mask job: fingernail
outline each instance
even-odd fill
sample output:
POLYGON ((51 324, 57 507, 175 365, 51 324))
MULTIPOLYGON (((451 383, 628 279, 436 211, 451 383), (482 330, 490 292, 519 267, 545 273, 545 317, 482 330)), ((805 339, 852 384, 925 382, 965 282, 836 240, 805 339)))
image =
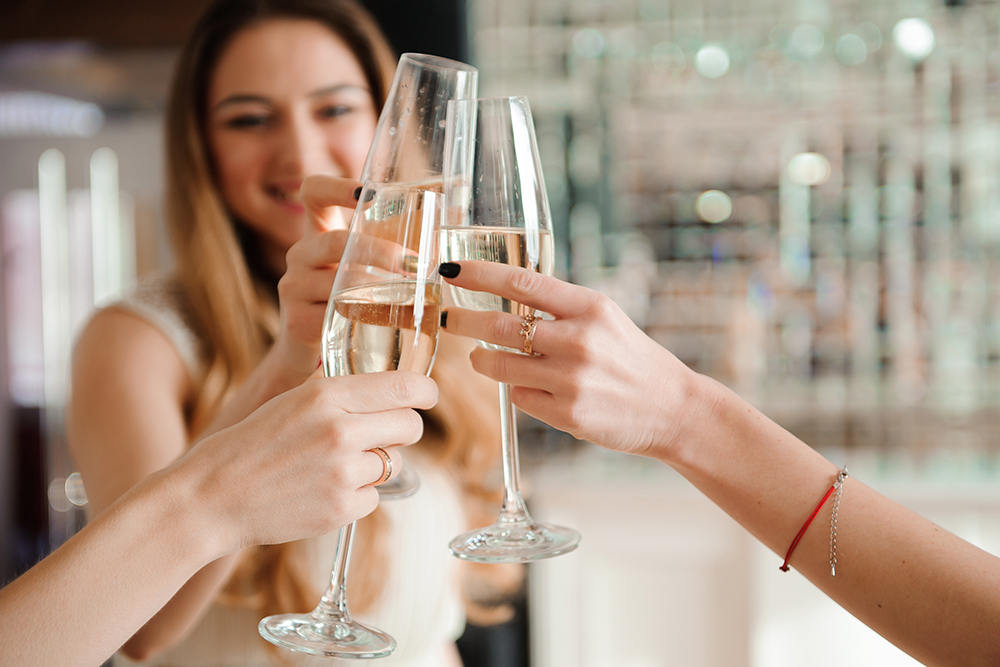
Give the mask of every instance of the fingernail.
POLYGON ((420 268, 420 264, 419 257, 411 255, 407 255, 403 257, 401 262, 403 271, 409 273, 417 273, 420 268))
POLYGON ((438 270, 440 275, 446 278, 453 278, 458 276, 461 268, 457 263, 446 262, 440 264, 438 270))
POLYGON ((440 319, 440 328, 446 328, 447 324, 448 312, 447 310, 441 312, 440 319))
POLYGON ((362 187, 360 186, 354 190, 353 195, 355 200, 359 200, 361 192, 362 192, 362 187))

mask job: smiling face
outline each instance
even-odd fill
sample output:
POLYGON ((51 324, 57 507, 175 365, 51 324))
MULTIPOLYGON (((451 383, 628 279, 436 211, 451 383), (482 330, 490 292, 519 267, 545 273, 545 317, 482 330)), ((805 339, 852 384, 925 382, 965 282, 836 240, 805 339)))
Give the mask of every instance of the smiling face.
POLYGON ((238 33, 222 53, 210 80, 207 97, 206 136, 221 193, 230 210, 258 235, 266 263, 279 275, 284 272, 284 256, 288 249, 303 236, 307 220, 297 192, 305 176, 316 173, 353 178, 359 178, 375 129, 377 114, 364 72, 353 53, 339 37, 319 22, 296 19, 273 19, 249 27, 238 33))

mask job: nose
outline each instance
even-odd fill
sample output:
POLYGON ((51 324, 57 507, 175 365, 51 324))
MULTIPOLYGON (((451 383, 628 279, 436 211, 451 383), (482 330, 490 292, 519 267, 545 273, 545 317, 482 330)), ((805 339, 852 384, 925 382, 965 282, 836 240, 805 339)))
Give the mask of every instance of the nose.
POLYGON ((287 122, 283 124, 283 130, 276 137, 279 144, 277 148, 278 167, 283 174, 301 177, 316 173, 322 173, 338 176, 342 175, 326 149, 322 130, 317 122, 307 110, 295 110, 287 116, 287 122))

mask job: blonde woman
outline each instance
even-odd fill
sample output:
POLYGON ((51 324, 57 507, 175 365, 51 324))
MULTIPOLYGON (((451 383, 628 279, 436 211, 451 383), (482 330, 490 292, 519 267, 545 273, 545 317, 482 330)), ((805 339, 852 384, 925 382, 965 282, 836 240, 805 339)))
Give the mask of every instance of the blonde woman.
MULTIPOLYGON (((100 512, 144 477, 178 459, 192 444, 242 419, 267 400, 302 383, 317 368, 323 311, 346 235, 357 182, 396 61, 371 18, 351 0, 220 0, 210 5, 181 51, 167 115, 167 212, 177 269, 163 279, 146 282, 132 297, 96 315, 80 337, 75 354, 69 438, 95 513, 100 512), (305 180, 318 172, 335 178, 305 180)), ((464 523, 463 504, 477 493, 479 476, 498 440, 492 384, 462 370, 466 354, 453 339, 442 341, 435 372, 442 396, 438 407, 424 414, 425 438, 406 458, 418 471, 424 486, 412 499, 386 504, 360 524, 351 570, 351 608, 356 615, 393 634, 400 647, 383 665, 459 665, 454 643, 463 626, 454 565, 443 545, 464 523)), ((139 660, 152 665, 268 665, 278 661, 312 665, 313 659, 274 650, 255 634, 261 615, 312 609, 327 581, 335 544, 333 535, 315 540, 253 549, 217 560, 196 573, 151 621, 124 644, 116 664, 139 660)))

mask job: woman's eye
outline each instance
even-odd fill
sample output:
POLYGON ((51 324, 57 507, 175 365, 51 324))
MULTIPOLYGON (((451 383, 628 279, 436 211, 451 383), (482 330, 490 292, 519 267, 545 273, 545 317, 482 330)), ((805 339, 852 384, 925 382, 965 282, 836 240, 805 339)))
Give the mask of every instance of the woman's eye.
POLYGON ((268 123, 269 117, 265 115, 249 114, 234 117, 226 121, 226 126, 231 128, 240 129, 246 129, 262 127, 268 123))
POLYGON ((322 107, 319 111, 319 116, 323 118, 335 118, 351 112, 352 108, 345 105, 333 105, 322 107))

